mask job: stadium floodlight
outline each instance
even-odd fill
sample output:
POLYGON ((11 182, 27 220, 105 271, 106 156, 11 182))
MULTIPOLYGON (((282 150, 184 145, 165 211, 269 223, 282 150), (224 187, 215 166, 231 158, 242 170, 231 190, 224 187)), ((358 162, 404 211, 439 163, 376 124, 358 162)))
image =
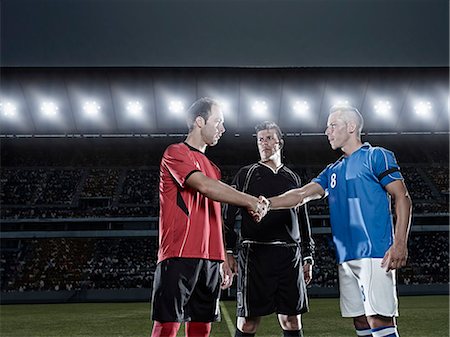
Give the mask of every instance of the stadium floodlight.
POLYGON ((86 101, 83 106, 83 110, 88 117, 98 117, 101 107, 96 101, 86 101))
POLYGON ((137 100, 135 101, 129 101, 127 104, 126 109, 131 117, 139 117, 142 115, 143 109, 141 102, 137 100))
POLYGON ((253 112, 256 114, 260 115, 264 115, 267 113, 268 107, 266 101, 262 100, 255 100, 251 107, 253 112))
POLYGON ((428 101, 419 101, 414 105, 414 109, 417 115, 422 118, 429 118, 431 115, 432 110, 432 106, 430 102, 428 101))
POLYGON ((292 107, 294 111, 297 115, 301 117, 305 117, 309 115, 309 106, 308 102, 304 100, 302 101, 296 100, 298 101, 295 101, 292 107))
POLYGON ((374 105, 374 109, 377 114, 383 117, 388 117, 390 116, 391 106, 390 102, 387 100, 380 100, 374 105))
POLYGON ((6 101, 4 102, 0 102, 0 110, 3 116, 7 118, 15 118, 17 113, 17 108, 16 104, 10 101, 6 101))
POLYGON ((59 107, 52 101, 44 101, 41 105, 40 110, 41 110, 43 115, 47 117, 55 117, 58 113, 59 107))
POLYGON ((177 99, 176 99, 169 101, 169 111, 173 112, 174 114, 179 115, 184 111, 184 105, 182 101, 177 99))

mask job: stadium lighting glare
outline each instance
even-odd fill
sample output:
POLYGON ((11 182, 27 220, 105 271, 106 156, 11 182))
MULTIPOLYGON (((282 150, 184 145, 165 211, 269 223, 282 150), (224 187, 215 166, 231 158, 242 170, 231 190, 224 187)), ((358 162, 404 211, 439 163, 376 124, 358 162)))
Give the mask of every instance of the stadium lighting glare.
POLYGON ((295 102, 292 107, 294 111, 299 116, 304 117, 308 115, 309 113, 309 105, 307 101, 295 101, 295 102))
POLYGON ((13 118, 16 116, 17 108, 15 103, 7 101, 5 102, 0 102, 0 110, 3 116, 9 118, 13 118))
POLYGON ((331 105, 336 106, 347 106, 351 105, 351 104, 347 98, 337 98, 333 100, 333 104, 331 105))
POLYGON ((391 109, 391 105, 389 101, 385 100, 380 100, 374 105, 374 109, 377 114, 384 117, 388 117, 390 114, 391 109))
POLYGON ((252 111, 253 111, 257 114, 264 114, 267 112, 268 108, 267 104, 264 100, 260 101, 261 100, 256 100, 252 105, 252 111))
POLYGON ((229 112, 230 108, 230 104, 229 101, 222 99, 217 99, 217 101, 222 109, 223 112, 229 112))
POLYGON ((184 105, 182 101, 180 100, 171 100, 169 103, 169 110, 174 113, 177 114, 181 114, 184 110, 184 105))
POLYGON ((414 105, 414 109, 416 113, 419 117, 425 118, 429 118, 431 116, 432 106, 430 102, 428 101, 419 101, 418 103, 414 105))
POLYGON ((142 105, 139 100, 138 102, 137 100, 135 101, 130 101, 127 103, 126 110, 128 111, 129 115, 134 117, 138 117, 142 115, 143 109, 142 105))
POLYGON ((40 109, 45 117, 53 117, 57 115, 59 108, 53 101, 46 101, 42 103, 40 109))
POLYGON ((96 117, 98 116, 101 109, 101 106, 95 101, 86 101, 83 106, 83 110, 87 116, 92 117, 96 117))

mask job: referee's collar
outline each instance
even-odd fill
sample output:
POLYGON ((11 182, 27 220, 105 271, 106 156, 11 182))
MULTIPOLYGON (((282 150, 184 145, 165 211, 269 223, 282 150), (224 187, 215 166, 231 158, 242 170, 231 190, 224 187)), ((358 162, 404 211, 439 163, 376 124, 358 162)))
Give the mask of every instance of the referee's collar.
POLYGON ((273 173, 277 174, 278 172, 284 165, 282 162, 281 165, 276 168, 275 170, 270 166, 261 161, 257 162, 261 165, 266 167, 270 169, 273 173))

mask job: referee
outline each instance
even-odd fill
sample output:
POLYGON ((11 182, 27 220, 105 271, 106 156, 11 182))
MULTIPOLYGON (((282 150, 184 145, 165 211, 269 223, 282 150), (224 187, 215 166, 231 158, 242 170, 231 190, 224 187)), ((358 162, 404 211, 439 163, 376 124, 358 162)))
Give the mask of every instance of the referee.
MULTIPOLYGON (((225 214, 227 258, 232 270, 238 273, 237 294, 237 328, 234 337, 247 336, 254 336, 263 316, 276 313, 285 336, 302 336, 301 314, 308 312, 308 303, 306 285, 311 281, 313 260, 312 255, 314 247, 306 207, 289 209, 270 212, 260 223, 256 223, 248 213, 235 206, 228 205, 225 214), (234 229, 236 218, 240 213, 242 217, 241 227, 238 235, 234 229)), ((282 164, 281 153, 284 143, 281 130, 276 123, 266 121, 255 127, 260 158, 258 163, 241 168, 231 184, 238 190, 256 196, 262 195, 271 197, 302 185, 298 175, 282 164)))

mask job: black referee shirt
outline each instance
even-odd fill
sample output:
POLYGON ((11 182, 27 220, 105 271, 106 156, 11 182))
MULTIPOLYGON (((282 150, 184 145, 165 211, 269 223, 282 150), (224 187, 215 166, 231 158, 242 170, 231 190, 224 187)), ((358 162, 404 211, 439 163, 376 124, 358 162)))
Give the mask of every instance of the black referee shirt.
MULTIPOLYGON (((242 217, 239 240, 249 240, 263 242, 269 242, 278 241, 301 244, 303 257, 312 256, 312 252, 314 245, 311 235, 310 225, 306 205, 299 208, 298 213, 295 209, 277 210, 273 210, 268 213, 259 224, 255 222, 245 209, 241 209, 235 206, 227 205, 224 216, 225 220, 226 245, 228 250, 236 251, 238 236, 235 231, 235 226, 236 218, 240 213, 242 217)), ((267 198, 281 194, 291 189, 301 187, 301 181, 299 176, 290 169, 283 165, 275 172, 269 166, 259 163, 247 166, 240 169, 234 178, 232 184, 236 189, 255 196, 263 195, 267 198)))

